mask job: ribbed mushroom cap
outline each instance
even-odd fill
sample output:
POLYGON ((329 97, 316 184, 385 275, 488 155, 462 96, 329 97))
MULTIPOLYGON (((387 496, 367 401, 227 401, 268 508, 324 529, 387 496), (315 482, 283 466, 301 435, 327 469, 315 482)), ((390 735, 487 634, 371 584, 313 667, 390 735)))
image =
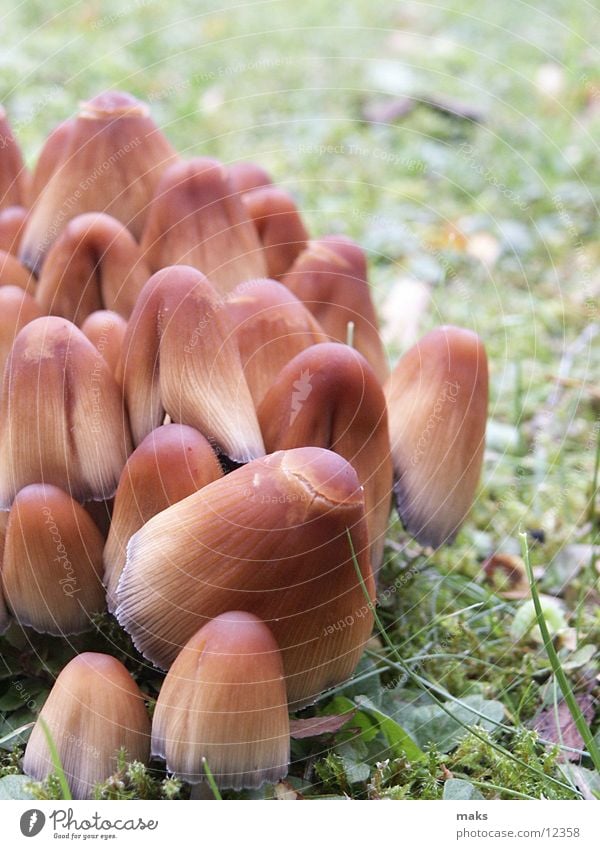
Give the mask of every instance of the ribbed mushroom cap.
POLYGON ((241 463, 265 453, 251 395, 244 374, 230 319, 224 302, 204 275, 189 266, 173 266, 156 273, 144 287, 130 320, 123 348, 122 372, 124 389, 135 443, 137 444, 163 421, 165 412, 176 422, 190 425, 202 433, 232 460, 241 463))
POLYGON ((0 211, 0 250, 17 256, 18 254, 20 241, 27 215, 27 210, 22 206, 13 205, 5 208, 0 211))
POLYGON ((333 450, 352 464, 364 489, 373 569, 378 569, 381 561, 391 505, 392 483, 392 466, 385 397, 377 378, 362 355, 347 346, 335 342, 310 346, 291 360, 273 382, 258 410, 259 420, 268 452, 311 445, 333 450))
POLYGON ((28 174, 25 168, 20 149, 16 141, 6 114, 4 107, 0 105, 0 208, 24 204, 27 192, 28 174))
POLYGON ((3 373, 5 364, 18 332, 31 321, 42 316, 42 312, 34 298, 19 287, 6 285, 0 287, 0 377, 3 373))
POLYGON ((298 353, 311 345, 329 340, 310 311, 283 285, 272 280, 251 280, 236 287, 227 299, 227 309, 232 321, 244 371, 254 402, 257 407, 283 367, 298 353))
POLYGON ((127 323, 123 317, 114 311, 106 310, 98 310, 88 315, 81 327, 82 332, 92 343, 104 358, 112 374, 116 377, 120 363, 123 344, 127 329, 127 323))
POLYGON ((123 470, 115 498, 112 520, 104 552, 105 582, 110 611, 115 607, 116 589, 126 558, 126 548, 131 536, 151 518, 169 506, 190 495, 223 475, 219 462, 209 442, 197 431, 185 425, 169 424, 160 427, 150 433, 130 456, 123 470))
POLYGON ((291 268, 296 258, 306 247, 309 236, 293 198, 284 190, 275 186, 266 186, 247 191, 242 197, 246 209, 255 226, 264 250, 268 277, 280 278, 291 268))
POLYGON ((35 287, 35 280, 27 269, 24 267, 16 256, 3 250, 0 250, 0 287, 6 285, 17 286, 27 292, 33 294, 35 287))
POLYGON ((307 247, 298 257, 282 281, 311 311, 324 329, 334 341, 346 342, 349 322, 354 324, 353 345, 368 361, 381 383, 385 381, 389 373, 386 354, 379 335, 379 325, 368 284, 366 259, 363 250, 349 239, 339 236, 331 236, 309 242, 307 247))
MULTIPOLYGON (((39 190, 23 235, 20 255, 24 264, 38 275, 48 250, 71 218, 86 212, 104 212, 114 217, 130 229, 134 237, 140 238, 148 207, 163 170, 176 158, 175 151, 150 117, 148 107, 128 94, 113 91, 100 94, 81 106, 77 116, 57 131, 63 152, 59 162, 52 171, 45 156, 41 176, 36 173, 34 193, 39 190), (47 182, 40 189, 38 184, 49 174, 47 182)), ((52 140, 52 151, 58 148, 57 139, 52 140)))
POLYGON ((62 122, 53 129, 45 139, 37 157, 30 184, 26 206, 31 208, 49 181, 53 173, 63 161, 70 143, 70 137, 77 119, 72 117, 62 122))
POLYGON ((258 617, 242 612, 226 612, 204 625, 187 643, 177 657, 162 686, 154 714, 152 729, 152 752, 166 760, 168 771, 191 783, 205 780, 203 758, 207 762, 218 785, 224 788, 258 788, 266 782, 276 782, 287 774, 290 744, 288 710, 281 652, 269 628, 258 617))
POLYGON ((349 531, 367 590, 373 596, 374 586, 369 560, 363 493, 353 467, 335 453, 319 448, 302 448, 271 455, 247 464, 155 516, 130 539, 126 564, 118 588, 119 605, 116 614, 142 653, 159 666, 169 667, 186 641, 209 620, 235 607, 255 614, 269 626, 281 648, 286 676, 289 702, 295 706, 313 701, 321 691, 351 676, 372 628, 372 616, 356 572, 347 535, 349 531))
POLYGON ((150 744, 150 723, 145 707, 142 693, 124 666, 118 660, 108 655, 88 652, 75 657, 60 673, 41 711, 27 745, 23 762, 24 773, 37 780, 43 780, 55 770, 40 719, 44 720, 52 737, 74 799, 93 799, 94 786, 110 777, 117 770, 117 754, 122 747, 126 749, 129 760, 148 764, 150 744))
POLYGON ((260 240, 241 200, 230 180, 226 169, 218 160, 199 158, 184 162, 177 162, 166 171, 158 187, 150 208, 141 243, 145 258, 153 271, 175 264, 191 265, 205 274, 220 292, 228 292, 243 280, 266 276, 266 265, 260 240))
POLYGON ((85 509, 64 492, 53 486, 36 484, 25 487, 18 493, 11 508, 6 534, 1 580, 5 599, 14 616, 21 625, 30 626, 39 632, 58 635, 79 633, 91 627, 91 616, 106 609, 102 580, 102 560, 103 538, 85 509))
POLYGON ((401 358, 392 373, 385 388, 387 401, 395 480, 394 490, 398 511, 407 530, 420 542, 435 547, 452 542, 471 507, 480 475, 484 448, 488 398, 488 374, 486 353, 482 342, 474 332, 446 325, 438 328, 426 335, 401 358))
POLYGON ((5 367, 1 398, 3 416, 0 422, 0 507, 7 510, 18 490, 29 484, 41 482, 56 485, 78 500, 103 500, 114 495, 120 474, 131 448, 128 425, 124 415, 121 391, 101 355, 88 339, 71 322, 55 317, 43 317, 30 322, 18 333, 5 367))
POLYGON ((47 314, 59 315, 80 325, 90 313, 102 309, 113 310, 128 319, 140 292, 150 276, 150 271, 142 259, 139 246, 127 228, 116 219, 103 213, 93 213, 78 215, 68 223, 49 251, 42 270, 35 298, 47 314))

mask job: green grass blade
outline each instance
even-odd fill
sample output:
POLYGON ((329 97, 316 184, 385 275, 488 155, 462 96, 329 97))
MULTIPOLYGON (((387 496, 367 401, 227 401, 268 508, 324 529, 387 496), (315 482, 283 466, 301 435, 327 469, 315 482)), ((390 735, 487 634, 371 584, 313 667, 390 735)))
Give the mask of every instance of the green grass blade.
POLYGON ((214 796, 216 800, 222 800, 222 797, 206 758, 202 758, 202 762, 204 771, 206 775, 208 783, 214 796))
POLYGON ((44 735, 49 749, 52 762, 55 771, 58 777, 62 792, 62 796, 63 800, 72 800, 72 795, 66 777, 57 749, 49 728, 42 717, 38 717, 44 735))
POLYGON ((552 670, 577 729, 582 738, 596 770, 600 773, 600 753, 591 730, 582 713, 556 651, 546 623, 532 569, 530 559, 526 533, 520 531, 521 548, 536 614, 537 623, 543 639, 544 645, 552 670))

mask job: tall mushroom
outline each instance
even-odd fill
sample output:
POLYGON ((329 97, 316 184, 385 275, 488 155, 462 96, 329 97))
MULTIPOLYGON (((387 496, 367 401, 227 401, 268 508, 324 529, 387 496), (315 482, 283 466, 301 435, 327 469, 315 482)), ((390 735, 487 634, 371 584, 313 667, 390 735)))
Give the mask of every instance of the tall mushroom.
POLYGON ((54 772, 54 765, 42 721, 50 733, 74 799, 91 799, 97 783, 107 780, 117 770, 117 754, 121 748, 125 748, 129 760, 148 764, 150 745, 150 722, 145 707, 142 693, 125 667, 115 658, 105 654, 88 652, 76 656, 61 672, 41 710, 26 747, 23 763, 24 773, 41 782, 54 772))
POLYGON ((365 491, 365 503, 373 569, 378 570, 381 561, 391 505, 392 471, 386 404, 382 388, 367 361, 355 350, 337 343, 326 343, 311 346, 293 358, 273 381, 258 410, 259 420, 268 452, 311 445, 334 450, 352 464, 365 491))
POLYGON ((159 666, 168 667, 189 638, 209 620, 232 609, 246 610, 262 619, 272 631, 282 652, 289 703, 296 707, 313 701, 320 692, 351 676, 372 630, 372 613, 356 570, 352 547, 369 597, 373 598, 374 584, 369 558, 363 493, 354 469, 339 455, 321 448, 302 448, 276 453, 254 461, 207 486, 152 518, 130 539, 126 564, 119 583, 117 617, 145 656, 159 666))
POLYGON ((122 369, 123 384, 134 440, 137 444, 163 421, 166 412, 174 422, 191 425, 214 443, 223 454, 236 462, 244 462, 265 453, 251 395, 243 371, 231 323, 224 303, 206 277, 195 269, 187 266, 172 266, 156 273, 144 287, 129 322, 123 346, 122 369))
POLYGON ((281 653, 269 628, 257 616, 237 611, 224 613, 206 624, 188 641, 177 657, 164 682, 155 709, 152 727, 152 753, 166 760, 168 771, 191 783, 205 780, 204 759, 220 787, 233 789, 256 788, 284 777, 288 770, 290 743, 286 690, 281 653))
POLYGON ((129 429, 124 413, 121 392, 102 356, 81 331, 68 321, 55 317, 45 317, 29 322, 17 335, 5 367, 0 403, 3 413, 0 423, 0 509, 7 509, 19 490, 30 483, 48 483, 58 486, 77 500, 104 500, 114 494, 122 468, 131 449, 129 429))
POLYGON ((200 158, 176 163, 164 173, 151 205, 141 244, 146 260, 153 271, 175 264, 191 265, 208 276, 219 291, 227 292, 246 279, 266 276, 266 266, 261 243, 243 204, 229 178, 226 168, 214 159, 200 158))
POLYGON ((1 580, 4 597, 16 620, 22 625, 33 627, 38 632, 58 635, 79 633, 91 627, 93 614, 102 612, 106 607, 102 582, 102 560, 103 538, 85 509, 57 487, 39 484, 26 487, 19 492, 11 507, 6 534, 1 580))
POLYGON ((488 372, 486 352, 481 339, 471 331, 451 326, 442 326, 428 333, 399 360, 385 387, 388 409, 393 462, 395 474, 394 493, 399 514, 407 530, 422 543, 436 547, 452 542, 471 507, 480 475, 483 457, 488 398, 488 372))
MULTIPOLYGON (((46 176, 48 181, 40 187, 23 234, 20 255, 24 264, 38 274, 49 249, 71 219, 84 212, 103 212, 115 217, 138 238, 141 234, 148 206, 163 171, 176 157, 175 151, 150 117, 148 107, 129 94, 109 90, 82 104, 76 118, 61 127, 58 139, 53 142, 52 151, 60 152, 60 161, 52 167, 46 160, 39 182, 46 176)), ((38 179, 34 179, 38 191, 38 179)))
POLYGON ((125 563, 127 545, 131 536, 153 516, 222 476, 222 471, 216 456, 209 443, 200 433, 185 425, 169 424, 160 427, 150 433, 130 456, 121 475, 116 495, 110 528, 104 552, 104 577, 110 611, 114 609, 118 582, 125 563))

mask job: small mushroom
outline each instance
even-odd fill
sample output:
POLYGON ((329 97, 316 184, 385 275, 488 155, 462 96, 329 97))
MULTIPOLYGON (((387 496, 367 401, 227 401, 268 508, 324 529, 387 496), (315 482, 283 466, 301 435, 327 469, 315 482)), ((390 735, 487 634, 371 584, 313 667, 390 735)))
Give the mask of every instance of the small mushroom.
POLYGON ((331 236, 309 242, 307 247, 298 257, 282 281, 312 312, 331 339, 343 343, 348 340, 348 325, 353 324, 352 344, 368 361, 382 385, 390 374, 386 354, 380 338, 378 322, 368 283, 366 258, 361 248, 351 240, 340 236, 331 236))
POLYGON ((161 688, 152 723, 152 753, 166 760, 167 770, 185 781, 196 783, 205 780, 204 759, 220 788, 258 788, 267 782, 275 782, 287 775, 290 752, 289 720, 282 658, 276 641, 268 627, 254 615, 238 611, 224 613, 206 624, 188 641, 175 660, 161 688))
POLYGON ((327 337, 310 311, 285 286, 272 280, 253 280, 239 285, 227 298, 227 309, 235 329, 235 335, 246 379, 255 404, 257 407, 283 367, 298 353, 316 343, 328 341, 327 337))
POLYGON ((479 337, 471 331, 451 326, 442 326, 428 333, 399 360, 385 387, 395 479, 394 491, 398 512, 407 530, 421 543, 435 548, 453 541, 471 507, 480 476, 484 449, 488 399, 488 369, 485 348, 479 337))
POLYGON ((86 510, 60 489, 51 485, 35 484, 26 487, 19 492, 11 506, 6 533, 1 579, 4 597, 14 617, 21 625, 33 627, 37 632, 58 635, 79 633, 90 628, 92 615, 103 611, 106 607, 102 582, 102 552, 104 540, 86 510))
POLYGON ((152 271, 171 265, 180 264, 191 265, 205 274, 220 292, 228 292, 243 280, 266 276, 266 265, 261 243, 243 204, 231 182, 226 168, 216 160, 204 158, 174 163, 163 175, 150 208, 141 243, 143 253, 152 271))
POLYGON ((287 192, 277 186, 265 186, 248 191, 241 196, 246 209, 255 226, 264 250, 268 277, 279 279, 290 269, 298 255, 306 248, 309 236, 294 200, 287 192))
POLYGON ((121 475, 115 499, 112 520, 104 552, 104 577, 110 611, 114 610, 117 586, 126 558, 126 548, 130 538, 138 530, 153 516, 222 476, 222 470, 215 454, 207 440, 194 429, 184 425, 170 424, 159 427, 150 433, 130 456, 121 475))
POLYGON ((234 188, 238 193, 242 194, 256 188, 272 185, 273 181, 271 177, 267 171, 255 162, 249 161, 240 161, 229 165, 229 176, 234 188))
POLYGON ((122 367, 123 384, 135 445, 162 422, 166 412, 173 422, 190 425, 202 433, 224 454, 235 462, 245 462, 265 453, 253 403, 243 370, 230 319, 224 302, 204 275, 190 266, 172 266, 156 273, 144 287, 129 322, 123 346, 122 367))
POLYGON ((31 321, 42 316, 42 311, 32 296, 18 286, 0 286, 0 376, 4 371, 4 367, 18 332, 31 321))
POLYGON ((392 482, 392 467, 385 395, 368 362, 357 351, 336 342, 310 346, 291 360, 273 381, 258 410, 259 420, 268 452, 305 446, 317 446, 333 450, 352 464, 365 491, 365 503, 373 569, 378 570, 381 561, 391 506, 392 482))
POLYGON ((5 366, 0 403, 4 412, 0 423, 0 509, 7 509, 18 491, 30 483, 48 483, 59 487, 78 500, 102 500, 112 497, 131 447, 128 424, 124 414, 121 391, 102 356, 81 331, 68 321, 55 317, 43 317, 30 322, 18 333, 5 366))
POLYGON ((16 256, 3 250, 0 250, 0 287, 7 285, 16 286, 31 294, 35 292, 35 280, 28 270, 24 267, 16 256))
POLYGON ((43 266, 35 298, 46 314, 60 315, 80 326, 85 318, 94 311, 108 309, 128 318, 132 311, 139 293, 150 276, 150 271, 142 259, 139 246, 127 228, 109 215, 94 212, 80 215, 70 220, 50 249, 43 266))
POLYGON ((117 313, 109 310, 98 310, 88 315, 81 327, 82 332, 92 343, 103 357, 112 373, 116 378, 119 370, 123 344, 127 329, 127 323, 123 317, 117 313))
POLYGON ((125 748, 129 760, 148 764, 151 728, 142 693, 125 667, 115 658, 105 654, 88 652, 76 656, 61 672, 41 710, 26 747, 23 763, 24 773, 41 782, 54 772, 54 765, 42 723, 42 719, 52 739, 74 799, 92 799, 96 784, 107 780, 117 770, 117 756, 120 749, 125 748))
POLYGON ((0 250, 18 257, 20 241, 27 215, 27 210, 22 206, 13 205, 0 210, 0 250))
POLYGON ((39 191, 24 231, 20 254, 23 263, 38 276, 49 249, 71 219, 85 212, 100 211, 116 218, 128 228, 136 239, 140 237, 149 204, 162 172, 176 157, 175 151, 150 117, 148 107, 129 94, 112 91, 100 94, 82 105, 76 118, 60 128, 51 143, 51 151, 59 153, 60 158, 53 169, 45 155, 41 173, 34 176, 35 192, 39 191), (44 176, 48 181, 40 188, 44 176))

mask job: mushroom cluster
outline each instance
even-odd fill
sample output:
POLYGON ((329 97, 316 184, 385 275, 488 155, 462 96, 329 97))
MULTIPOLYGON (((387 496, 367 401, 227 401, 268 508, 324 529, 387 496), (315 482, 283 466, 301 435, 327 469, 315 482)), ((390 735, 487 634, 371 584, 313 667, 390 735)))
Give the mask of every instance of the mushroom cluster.
POLYGON ((78 654, 60 673, 26 747, 24 770, 39 780, 54 770, 46 729, 54 741, 75 798, 89 798, 96 783, 112 775, 120 747, 136 760, 163 758, 170 772, 194 784, 206 779, 206 764, 221 788, 258 787, 286 776, 289 763, 289 712, 313 703, 322 692, 352 676, 373 626, 372 608, 393 496, 407 532, 433 548, 452 541, 471 507, 481 468, 487 405, 487 365, 484 347, 474 332, 445 325, 430 332, 389 369, 368 284, 365 253, 346 236, 310 237, 292 197, 255 163, 181 158, 153 121, 146 106, 128 94, 110 91, 94 98, 51 132, 30 175, 3 111, 0 115, 0 510, 0 633, 13 621, 44 634, 71 635, 90 629, 94 615, 107 611, 114 615, 148 663, 167 672, 150 722, 143 695, 129 671, 114 656, 92 653, 78 654))

